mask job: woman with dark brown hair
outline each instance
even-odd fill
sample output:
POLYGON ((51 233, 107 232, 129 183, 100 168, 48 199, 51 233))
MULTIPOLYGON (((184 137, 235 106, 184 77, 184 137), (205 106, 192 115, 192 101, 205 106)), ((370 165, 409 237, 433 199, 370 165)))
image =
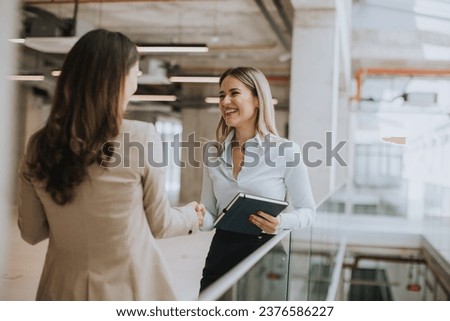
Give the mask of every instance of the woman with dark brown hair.
POLYGON ((51 112, 46 125, 31 137, 20 171, 19 227, 24 240, 33 245, 48 238, 49 242, 45 263, 37 292, 37 300, 176 300, 165 262, 156 244, 155 238, 190 234, 202 224, 203 215, 195 209, 198 204, 194 202, 178 208, 170 208, 165 189, 164 169, 156 166, 151 161, 162 157, 161 139, 152 124, 122 119, 130 98, 137 88, 138 54, 135 44, 121 33, 97 29, 89 32, 79 39, 65 59, 57 85, 51 112))

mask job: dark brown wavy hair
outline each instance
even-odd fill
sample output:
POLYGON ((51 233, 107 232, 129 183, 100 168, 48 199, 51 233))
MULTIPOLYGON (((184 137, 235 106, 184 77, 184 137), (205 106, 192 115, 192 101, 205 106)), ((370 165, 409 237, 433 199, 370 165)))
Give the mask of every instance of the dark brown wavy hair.
POLYGON ((75 188, 86 178, 88 166, 96 162, 99 164, 111 156, 110 147, 107 142, 118 135, 123 117, 123 109, 122 105, 125 81, 130 69, 139 59, 136 46, 131 40, 121 33, 98 29, 87 33, 78 40, 66 57, 57 84, 51 111, 46 125, 32 136, 29 142, 25 159, 27 167, 26 174, 31 178, 44 182, 46 190, 51 196, 55 203, 63 205, 71 202, 75 195, 75 188))

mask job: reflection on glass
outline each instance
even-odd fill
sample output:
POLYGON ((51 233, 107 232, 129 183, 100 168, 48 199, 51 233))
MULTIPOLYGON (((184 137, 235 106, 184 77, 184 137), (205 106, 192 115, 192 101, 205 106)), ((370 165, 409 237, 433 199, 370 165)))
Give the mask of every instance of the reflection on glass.
POLYGON ((247 273, 237 284, 237 300, 267 301, 278 300, 282 301, 287 300, 288 284, 289 257, 282 243, 281 242, 273 248, 251 269, 247 273))
POLYGON ((291 232, 284 231, 267 242, 233 268, 218 280, 206 288, 199 296, 199 300, 205 300, 209 301, 213 300, 232 301, 238 300, 243 301, 288 301, 291 241, 291 232))

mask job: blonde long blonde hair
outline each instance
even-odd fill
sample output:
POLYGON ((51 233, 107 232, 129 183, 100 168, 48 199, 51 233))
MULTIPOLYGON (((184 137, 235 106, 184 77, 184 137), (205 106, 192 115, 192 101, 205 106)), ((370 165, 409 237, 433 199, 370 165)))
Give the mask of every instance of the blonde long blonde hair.
MULTIPOLYGON (((251 91, 253 96, 257 97, 259 104, 259 109, 256 122, 256 131, 263 137, 269 133, 279 136, 275 123, 275 114, 270 87, 267 79, 261 71, 252 67, 238 67, 234 68, 231 68, 225 71, 221 76, 218 84, 221 85, 224 79, 229 76, 236 78, 244 84, 251 91)), ((234 128, 234 127, 227 126, 223 116, 220 119, 216 129, 216 138, 219 143, 222 143, 228 135, 234 128)))

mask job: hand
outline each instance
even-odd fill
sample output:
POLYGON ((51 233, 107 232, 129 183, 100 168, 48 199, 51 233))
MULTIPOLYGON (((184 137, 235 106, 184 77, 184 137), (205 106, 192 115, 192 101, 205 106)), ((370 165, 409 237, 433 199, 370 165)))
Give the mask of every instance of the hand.
POLYGON ((193 201, 189 203, 185 206, 192 206, 194 209, 195 211, 195 208, 199 205, 198 202, 194 201, 193 201))
POLYGON ((280 218, 279 216, 275 217, 261 211, 258 211, 257 215, 253 214, 252 213, 249 217, 249 221, 253 224, 260 228, 260 229, 266 233, 271 234, 275 233, 280 223, 280 218))
POLYGON ((203 222, 206 211, 205 207, 202 203, 198 203, 198 204, 195 208, 195 210, 197 214, 199 222, 199 227, 201 227, 203 226, 203 222))

